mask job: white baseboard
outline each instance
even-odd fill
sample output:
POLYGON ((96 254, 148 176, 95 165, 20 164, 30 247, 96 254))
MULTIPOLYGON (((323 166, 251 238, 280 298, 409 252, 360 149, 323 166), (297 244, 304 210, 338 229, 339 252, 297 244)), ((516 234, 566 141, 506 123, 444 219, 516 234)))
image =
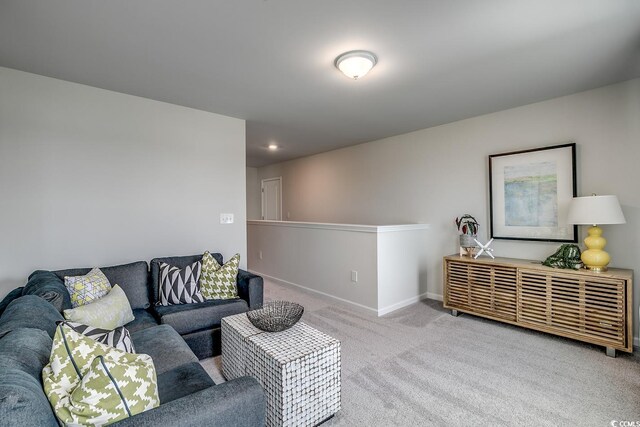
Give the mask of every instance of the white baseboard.
POLYGON ((430 292, 427 292, 426 295, 427 298, 430 299, 439 301, 443 301, 443 295, 430 292))
POLYGON ((427 298, 442 300, 442 297, 437 294, 425 293, 399 302, 383 308, 377 309, 360 304, 350 300, 339 297, 298 284, 265 274, 257 271, 249 270, 252 273, 279 284, 287 286, 293 286, 349 304, 366 310, 374 313, 378 316, 382 316, 389 313, 420 301, 427 298))
POLYGON ((428 292, 423 293, 423 294, 413 297, 404 300, 399 302, 377 310, 378 316, 382 316, 415 303, 419 302, 421 300, 429 298, 428 292))
POLYGON ((279 284, 287 286, 292 286, 296 287, 318 294, 352 305, 366 310, 377 314, 379 312, 374 308, 370 307, 339 297, 323 292, 295 283, 281 279, 256 271, 248 270, 252 273, 279 284))

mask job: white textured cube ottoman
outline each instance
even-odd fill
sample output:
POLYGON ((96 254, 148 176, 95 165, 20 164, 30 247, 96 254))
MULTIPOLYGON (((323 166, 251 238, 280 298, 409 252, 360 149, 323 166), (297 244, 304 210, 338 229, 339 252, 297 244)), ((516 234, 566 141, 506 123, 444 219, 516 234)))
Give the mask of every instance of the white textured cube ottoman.
POLYGON ((252 326, 244 313, 222 319, 222 363, 224 375, 229 379, 247 375, 255 377, 264 388, 267 402, 267 426, 311 426, 316 425, 329 418, 340 409, 341 373, 340 342, 333 338, 301 322, 286 331, 274 333, 264 332, 252 326))
POLYGON ((245 359, 246 361, 247 338, 264 332, 253 326, 244 313, 223 318, 221 321, 221 334, 222 366, 223 374, 227 380, 233 379, 247 375, 245 359))

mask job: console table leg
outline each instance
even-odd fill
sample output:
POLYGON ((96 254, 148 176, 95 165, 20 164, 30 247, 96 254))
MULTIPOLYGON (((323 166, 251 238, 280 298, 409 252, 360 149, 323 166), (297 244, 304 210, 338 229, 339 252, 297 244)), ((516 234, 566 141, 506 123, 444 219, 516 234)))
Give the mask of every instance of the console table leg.
POLYGON ((451 315, 455 317, 459 316, 460 312, 459 314, 458 310, 454 309, 451 310, 451 315))
POLYGON ((616 356, 616 351, 615 349, 610 347, 606 347, 606 355, 609 357, 615 358, 616 356))

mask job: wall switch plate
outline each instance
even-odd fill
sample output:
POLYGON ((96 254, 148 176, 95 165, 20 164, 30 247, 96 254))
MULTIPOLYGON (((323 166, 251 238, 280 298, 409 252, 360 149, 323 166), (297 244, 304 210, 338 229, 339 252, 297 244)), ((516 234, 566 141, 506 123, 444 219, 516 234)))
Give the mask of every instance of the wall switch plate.
POLYGON ((351 272, 351 281, 355 283, 358 281, 358 272, 353 270, 351 272))
POLYGON ((263 258, 263 254, 261 250, 259 252, 259 259, 262 260, 263 258))
POLYGON ((220 223, 223 224, 230 224, 234 223, 234 214, 230 213, 221 213, 220 216, 220 223))

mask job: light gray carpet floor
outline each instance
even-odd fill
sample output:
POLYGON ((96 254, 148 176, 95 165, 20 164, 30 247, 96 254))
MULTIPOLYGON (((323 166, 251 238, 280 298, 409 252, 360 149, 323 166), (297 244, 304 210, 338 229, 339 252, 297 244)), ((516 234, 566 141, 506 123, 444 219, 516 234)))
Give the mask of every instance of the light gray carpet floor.
MULTIPOLYGON (((603 348, 466 315, 454 317, 442 308, 442 302, 427 300, 381 317, 343 303, 296 288, 265 282, 265 300, 281 299, 299 302, 305 307, 304 322, 340 340, 342 355, 342 410, 324 426, 610 426, 612 420, 640 421, 640 356, 621 353, 614 359, 605 356, 603 348)), ((222 380, 219 357, 203 360, 202 364, 217 383, 222 380)))

